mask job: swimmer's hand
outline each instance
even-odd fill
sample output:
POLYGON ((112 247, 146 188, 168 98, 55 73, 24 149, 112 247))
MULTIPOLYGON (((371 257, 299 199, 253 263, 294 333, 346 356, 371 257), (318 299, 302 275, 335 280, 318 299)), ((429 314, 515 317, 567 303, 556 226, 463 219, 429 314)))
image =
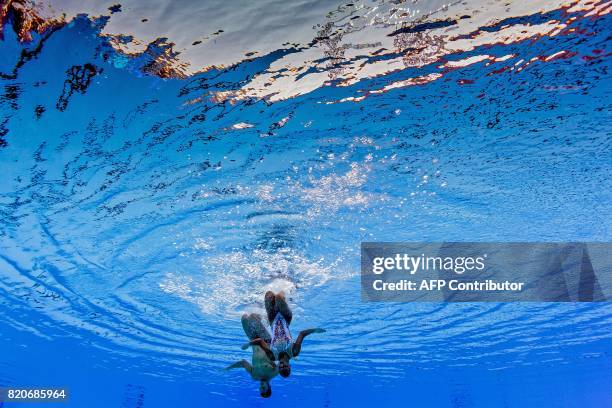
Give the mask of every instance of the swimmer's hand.
POLYGON ((242 345, 241 349, 245 350, 250 346, 258 346, 262 348, 262 349, 270 360, 273 361, 275 360, 275 357, 268 345, 264 340, 260 338, 256 338, 248 343, 242 345))
POLYGON ((326 331, 325 329, 321 328, 315 328, 314 330, 313 328, 313 333, 325 333, 326 331))
POLYGON ((267 344, 265 341, 260 338, 256 338, 256 339, 242 345, 241 348, 244 350, 248 349, 249 346, 259 346, 263 348, 264 350, 268 348, 267 344))
POLYGON ((224 369, 226 370, 230 370, 236 368, 240 368, 240 367, 244 368, 247 372, 251 373, 252 371, 252 367, 245 359, 238 361, 229 366, 224 369))

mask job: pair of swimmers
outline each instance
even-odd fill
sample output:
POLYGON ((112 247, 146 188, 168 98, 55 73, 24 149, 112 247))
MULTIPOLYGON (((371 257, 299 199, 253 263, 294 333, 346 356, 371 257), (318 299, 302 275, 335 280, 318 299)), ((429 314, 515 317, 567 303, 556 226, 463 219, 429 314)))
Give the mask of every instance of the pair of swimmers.
POLYGON ((287 378, 291 372, 290 360, 298 356, 301 350, 302 343, 305 337, 314 333, 324 333, 325 329, 315 328, 301 331, 294 342, 289 329, 292 319, 292 312, 287 303, 283 292, 275 294, 269 290, 265 295, 264 301, 267 316, 272 332, 269 332, 262 321, 262 316, 256 313, 244 314, 241 319, 244 331, 250 341, 242 346, 243 351, 252 346, 252 361, 250 365, 245 359, 228 366, 227 370, 242 367, 250 374, 253 379, 260 381, 260 395, 267 399, 271 394, 270 380, 278 374, 287 378))

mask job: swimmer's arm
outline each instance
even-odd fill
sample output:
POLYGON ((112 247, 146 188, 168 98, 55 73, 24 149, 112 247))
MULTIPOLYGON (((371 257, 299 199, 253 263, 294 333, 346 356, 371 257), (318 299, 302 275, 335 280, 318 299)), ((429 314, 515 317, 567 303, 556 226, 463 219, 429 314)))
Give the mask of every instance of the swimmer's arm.
POLYGON ((226 370, 243 367, 249 374, 252 374, 252 367, 250 363, 243 359, 243 360, 238 361, 227 367, 226 366, 226 370))
POLYGON ((294 356, 298 356, 301 350, 301 346, 304 338, 309 335, 315 333, 324 333, 325 331, 324 329, 318 328, 312 328, 314 329, 309 329, 301 331, 298 336, 293 346, 292 351, 294 356))
POLYGON ((271 350, 268 345, 263 339, 259 338, 249 341, 248 345, 254 346, 258 346, 262 348, 270 360, 274 361, 275 359, 273 352, 271 350))

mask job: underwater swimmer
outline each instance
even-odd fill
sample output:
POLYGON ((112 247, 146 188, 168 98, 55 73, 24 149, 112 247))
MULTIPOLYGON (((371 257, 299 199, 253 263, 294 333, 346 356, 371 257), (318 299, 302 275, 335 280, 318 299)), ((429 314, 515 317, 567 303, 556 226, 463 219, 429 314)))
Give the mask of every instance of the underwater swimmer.
POLYGON ((294 343, 289 328, 292 318, 292 313, 282 292, 275 295, 272 291, 268 291, 265 296, 265 305, 268 318, 272 331, 271 341, 267 342, 262 338, 253 339, 250 343, 243 345, 243 349, 247 349, 249 345, 261 347, 264 351, 273 353, 274 360, 279 360, 279 373, 284 377, 289 377, 291 368, 289 360, 298 356, 301 350, 303 339, 307 336, 314 333, 324 333, 325 329, 317 328, 305 330, 300 332, 294 343))
POLYGON ((266 349, 259 346, 253 346, 252 353, 252 363, 250 364, 245 360, 239 361, 227 367, 226 370, 243 367, 250 375, 254 379, 260 381, 259 391, 262 397, 267 398, 271 396, 271 387, 269 381, 277 375, 279 371, 274 361, 274 356, 268 347, 266 343, 270 343, 271 337, 268 331, 262 321, 262 316, 258 314, 253 313, 243 315, 241 320, 244 332, 250 340, 260 339, 266 345, 266 349))

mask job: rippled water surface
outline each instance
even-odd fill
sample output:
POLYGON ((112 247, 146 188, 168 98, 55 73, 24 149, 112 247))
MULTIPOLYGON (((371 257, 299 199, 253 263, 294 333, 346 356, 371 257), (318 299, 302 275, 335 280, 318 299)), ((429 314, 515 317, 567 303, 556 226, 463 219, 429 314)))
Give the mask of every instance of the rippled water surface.
POLYGON ((267 405, 246 373, 222 368, 250 355, 238 347, 246 340, 239 320, 243 311, 262 311, 263 293, 269 289, 286 291, 294 311, 293 331, 318 326, 328 331, 308 338, 289 378, 274 379, 272 404, 324 406, 559 407, 602 407, 611 403, 612 306, 608 303, 443 304, 364 303, 359 299, 359 246, 362 241, 611 241, 611 223, 610 2, 377 2, 262 5, 250 39, 240 21, 245 6, 223 5, 226 18, 201 28, 186 16, 204 12, 188 2, 166 7, 177 35, 144 31, 140 34, 169 36, 149 43, 118 34, 119 30, 140 30, 133 21, 160 18, 158 9, 134 2, 102 12, 68 1, 50 4, 73 12, 20 40, 18 15, 11 11, 6 19, 0 54, 0 385, 61 385, 71 387, 70 407, 126 407, 267 405))

